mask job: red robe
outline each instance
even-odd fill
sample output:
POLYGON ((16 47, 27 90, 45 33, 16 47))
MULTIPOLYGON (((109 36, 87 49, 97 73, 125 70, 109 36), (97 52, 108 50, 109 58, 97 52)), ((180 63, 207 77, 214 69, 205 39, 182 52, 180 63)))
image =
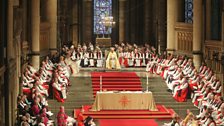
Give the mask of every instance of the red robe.
POLYGON ((189 87, 182 89, 177 91, 177 92, 174 97, 175 100, 179 102, 185 102, 187 100, 188 88, 189 87))
POLYGON ((57 120, 58 126, 67 126, 67 120, 68 116, 63 112, 59 111, 57 115, 57 120))
POLYGON ((39 114, 40 113, 40 109, 39 109, 38 105, 33 105, 32 108, 31 108, 34 115, 34 116, 39 114))

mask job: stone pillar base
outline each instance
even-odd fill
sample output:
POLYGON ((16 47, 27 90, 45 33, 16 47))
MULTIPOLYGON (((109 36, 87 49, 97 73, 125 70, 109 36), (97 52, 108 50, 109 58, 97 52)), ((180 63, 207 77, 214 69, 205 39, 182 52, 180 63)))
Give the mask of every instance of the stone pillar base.
POLYGON ((193 62, 196 69, 199 70, 199 69, 201 65, 202 56, 198 54, 193 54, 193 62))
POLYGON ((34 55, 36 56, 32 56, 32 64, 34 68, 38 70, 40 66, 40 56, 34 55))
POLYGON ((169 54, 174 54, 175 50, 176 49, 166 49, 168 55, 169 54))

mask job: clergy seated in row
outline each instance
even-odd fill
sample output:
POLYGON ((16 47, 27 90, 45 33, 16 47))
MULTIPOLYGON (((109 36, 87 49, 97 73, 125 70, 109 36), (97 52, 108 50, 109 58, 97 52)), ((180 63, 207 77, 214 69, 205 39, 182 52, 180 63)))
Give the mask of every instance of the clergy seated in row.
POLYGON ((66 94, 67 90, 67 84, 62 82, 59 82, 58 77, 58 76, 55 72, 55 76, 52 84, 54 96, 59 102, 64 102, 67 97, 67 92, 66 94))
POLYGON ((31 64, 28 64, 26 70, 29 74, 30 76, 34 76, 38 71, 38 70, 34 68, 31 64))
POLYGON ((78 73, 80 68, 80 61, 81 63, 80 59, 77 59, 73 60, 71 56, 71 51, 68 51, 65 57, 61 56, 60 58, 60 62, 63 62, 61 66, 65 69, 66 68, 70 75, 74 74, 73 75, 78 73))
POLYGON ((188 109, 187 110, 186 117, 182 120, 180 124, 182 125, 180 126, 198 126, 198 122, 195 117, 193 113, 188 109))
POLYGON ((200 106, 200 111, 199 115, 196 116, 199 121, 199 124, 201 124, 205 126, 222 125, 224 124, 224 117, 223 119, 224 112, 224 108, 223 99, 218 96, 213 97, 211 94, 211 97, 200 106))
POLYGON ((22 78, 22 84, 23 86, 28 88, 29 89, 33 87, 33 82, 34 84, 35 80, 33 76, 29 75, 28 70, 26 70, 23 75, 22 78))
MULTIPOLYGON (((184 58, 179 56, 180 57, 174 57, 171 55, 166 58, 168 59, 163 59, 159 62, 153 63, 157 65, 154 66, 152 71, 156 71, 155 73, 161 76, 165 81, 170 92, 171 90, 173 94, 173 97, 178 101, 186 101, 187 98, 189 93, 192 93, 195 89, 196 91, 198 87, 197 83, 194 83, 199 80, 201 80, 200 79, 197 74, 197 72, 193 64, 191 59, 184 58), (184 77, 186 81, 184 81, 184 77), (194 78, 194 82, 193 80, 194 78)), ((149 61, 149 64, 153 64, 152 62, 150 63, 149 61)))
MULTIPOLYGON (((214 99, 210 98, 210 103, 206 104, 202 104, 201 106, 199 115, 196 116, 197 119, 199 124, 203 125, 204 126, 212 126, 216 125, 220 126, 224 124, 224 117, 223 119, 224 112, 224 104, 221 104, 221 106, 219 106, 219 109, 214 108, 216 107, 218 107, 213 104, 212 104, 214 99)), ((220 102, 223 103, 223 102, 224 101, 220 102)))
POLYGON ((187 94, 186 92, 190 91, 191 95, 192 101, 196 107, 200 108, 200 114, 196 116, 196 118, 199 124, 205 126, 210 125, 208 126, 219 125, 218 123, 222 122, 222 115, 220 116, 221 111, 222 107, 220 106, 224 106, 223 99, 224 98, 220 97, 221 93, 221 86, 220 82, 214 75, 211 69, 205 65, 201 66, 198 72, 195 68, 191 59, 189 59, 181 57, 176 57, 178 58, 173 57, 167 60, 174 62, 169 66, 167 67, 166 68, 164 64, 166 63, 164 59, 159 59, 157 56, 156 58, 151 61, 153 62, 149 62, 149 71, 156 74, 160 75, 165 81, 167 84, 168 89, 172 91, 173 95, 174 98, 178 101, 182 101, 182 97, 180 96, 183 96, 185 102, 186 98, 185 92, 187 94), (219 116, 219 121, 213 119, 219 116), (187 90, 182 90, 185 89, 187 90))
POLYGON ((73 118, 69 116, 65 113, 64 106, 61 106, 59 111, 57 115, 57 126, 74 126, 76 122, 77 121, 73 118))
POLYGON ((222 104, 222 107, 221 105, 220 110, 216 111, 214 111, 212 112, 212 116, 214 119, 217 125, 223 126, 224 124, 224 104, 222 104))
POLYGON ((52 125, 53 123, 53 121, 48 118, 54 114, 47 110, 47 102, 44 100, 47 100, 41 97, 43 96, 35 96, 34 98, 30 98, 28 99, 26 95, 21 95, 23 96, 18 96, 18 116, 19 114, 18 119, 19 124, 24 125, 24 123, 27 123, 32 126, 33 125, 38 125, 38 124, 37 120, 39 116, 41 117, 45 117, 45 122, 44 122, 47 126, 47 124, 52 125))
POLYGON ((49 61, 48 56, 45 61, 42 62, 42 65, 39 71, 35 71, 33 67, 30 65, 28 65, 23 75, 23 79, 22 83, 23 87, 23 92, 26 94, 31 94, 32 91, 35 90, 40 93, 44 95, 48 95, 49 84, 52 78, 53 70, 53 64, 49 61))
POLYGON ((146 71, 151 73, 155 73, 156 63, 157 65, 159 60, 160 60, 157 55, 154 57, 152 57, 151 61, 148 62, 146 67, 146 71))
POLYGON ((111 46, 110 51, 107 56, 106 63, 106 69, 121 69, 121 67, 118 59, 117 54, 114 50, 116 48, 112 47, 111 46))
POLYGON ((64 102, 67 97, 66 94, 67 96, 67 91, 69 85, 70 87, 70 83, 71 84, 69 79, 70 75, 70 73, 68 69, 66 69, 70 67, 64 66, 63 68, 63 65, 58 65, 57 69, 54 72, 54 76, 52 81, 53 93, 55 98, 60 102, 64 102))
POLYGON ((73 45, 70 50, 71 52, 71 56, 70 56, 73 61, 76 61, 78 66, 85 67, 102 67, 103 63, 103 55, 101 49, 100 50, 99 46, 96 46, 94 50, 94 48, 92 44, 91 44, 89 48, 89 49, 84 45, 82 48, 79 44, 77 49, 74 49, 73 45))
MULTIPOLYGON (((212 93, 213 94, 219 96, 221 95, 221 85, 219 79, 218 81, 214 75, 213 75, 208 79, 205 78, 210 75, 208 74, 209 75, 200 74, 204 77, 202 77, 200 82, 199 82, 197 87, 195 88, 198 90, 194 90, 194 93, 192 95, 192 102, 197 106, 201 104, 201 101, 206 101, 212 93)), ((210 70, 208 69, 207 73, 210 73, 210 70)), ((203 68, 205 68, 204 66, 203 68)))
POLYGON ((45 85, 43 85, 43 82, 42 84, 40 80, 36 80, 34 88, 33 87, 32 92, 35 92, 41 95, 43 95, 47 97, 49 96, 48 89, 49 87, 45 85))
POLYGON ((212 113, 212 109, 208 107, 203 107, 202 112, 200 110, 200 113, 197 117, 198 121, 198 125, 199 124, 202 126, 216 126, 216 123, 211 114, 212 113))
POLYGON ((76 73, 78 71, 80 70, 73 69, 71 65, 72 64, 72 60, 71 62, 70 60, 66 58, 66 59, 62 56, 60 56, 60 59, 58 64, 57 65, 57 69, 63 72, 64 75, 68 77, 74 72, 76 73))
POLYGON ((182 102, 186 101, 188 93, 188 83, 186 78, 182 78, 181 82, 177 85, 174 87, 173 92, 173 96, 175 100, 179 102, 182 102))
POLYGON ((123 67, 128 67, 129 66, 128 61, 129 60, 128 57, 129 59, 128 54, 127 50, 124 51, 122 47, 118 47, 118 56, 119 62, 122 68, 123 67))

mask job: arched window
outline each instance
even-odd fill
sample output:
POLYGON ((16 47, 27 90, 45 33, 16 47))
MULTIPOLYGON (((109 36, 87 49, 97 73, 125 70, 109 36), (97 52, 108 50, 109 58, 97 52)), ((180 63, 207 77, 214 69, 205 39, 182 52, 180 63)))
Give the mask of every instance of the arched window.
POLYGON ((112 16, 112 0, 94 0, 94 34, 109 34, 111 33, 111 29, 110 29, 106 31, 104 25, 99 22, 102 22, 102 17, 108 16, 112 16))
POLYGON ((185 22, 188 23, 193 23, 193 0, 185 0, 185 22))

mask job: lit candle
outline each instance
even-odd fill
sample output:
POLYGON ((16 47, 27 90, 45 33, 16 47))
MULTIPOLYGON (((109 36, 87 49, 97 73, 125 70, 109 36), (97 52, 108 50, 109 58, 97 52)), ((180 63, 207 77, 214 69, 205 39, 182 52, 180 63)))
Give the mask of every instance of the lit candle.
POLYGON ((100 76, 100 92, 102 92, 102 76, 100 76))
POLYGON ((147 86, 146 89, 147 87, 146 91, 148 92, 148 73, 147 76, 147 86))

